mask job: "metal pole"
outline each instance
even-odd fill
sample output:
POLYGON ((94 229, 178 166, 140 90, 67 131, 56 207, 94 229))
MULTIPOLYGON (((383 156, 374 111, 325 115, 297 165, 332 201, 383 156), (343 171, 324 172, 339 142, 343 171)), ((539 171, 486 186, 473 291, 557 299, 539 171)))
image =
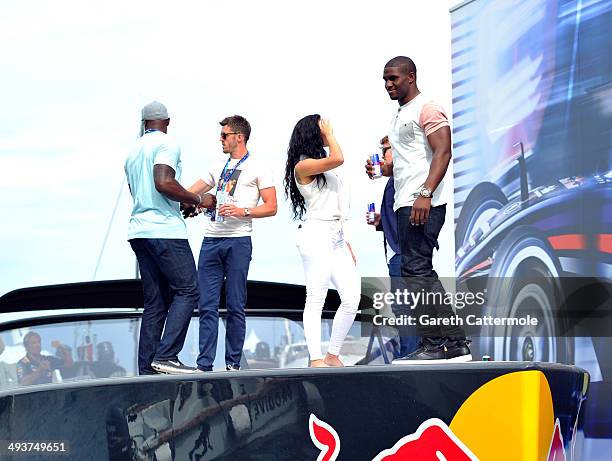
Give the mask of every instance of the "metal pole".
POLYGON ((115 214, 117 210, 126 180, 125 176, 121 183, 120 189, 116 199, 115 205, 108 224, 107 230, 105 235, 100 253, 93 273, 92 280, 95 280, 101 261, 105 248, 111 229, 115 214))

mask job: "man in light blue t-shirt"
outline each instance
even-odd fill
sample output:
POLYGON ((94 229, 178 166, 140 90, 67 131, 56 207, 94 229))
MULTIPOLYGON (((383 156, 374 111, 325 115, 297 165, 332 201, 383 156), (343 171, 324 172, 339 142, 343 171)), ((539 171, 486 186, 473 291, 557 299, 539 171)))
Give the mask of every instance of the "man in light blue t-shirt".
POLYGON ((170 373, 191 373, 196 369, 183 365, 178 359, 178 354, 183 346, 191 316, 197 307, 199 298, 195 262, 187 238, 186 227, 180 211, 180 204, 210 208, 215 207, 215 197, 210 194, 199 195, 187 191, 178 182, 181 172, 180 147, 166 133, 170 121, 166 107, 158 102, 152 102, 142 109, 143 132, 125 162, 125 172, 134 203, 128 229, 128 239, 139 263, 144 293, 144 309, 141 322, 138 359, 139 374, 170 373))

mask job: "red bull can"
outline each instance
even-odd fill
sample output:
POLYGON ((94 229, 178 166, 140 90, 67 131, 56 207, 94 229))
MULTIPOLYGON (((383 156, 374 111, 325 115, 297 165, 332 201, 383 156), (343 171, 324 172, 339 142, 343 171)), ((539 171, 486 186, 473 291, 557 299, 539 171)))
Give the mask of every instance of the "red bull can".
POLYGON ((379 154, 372 154, 370 158, 372 165, 373 169, 373 173, 372 178, 374 179, 382 177, 382 165, 380 159, 379 154))
POLYGON ((375 205, 374 203, 370 203, 368 206, 368 212, 367 219, 368 223, 374 223, 375 221, 375 205))

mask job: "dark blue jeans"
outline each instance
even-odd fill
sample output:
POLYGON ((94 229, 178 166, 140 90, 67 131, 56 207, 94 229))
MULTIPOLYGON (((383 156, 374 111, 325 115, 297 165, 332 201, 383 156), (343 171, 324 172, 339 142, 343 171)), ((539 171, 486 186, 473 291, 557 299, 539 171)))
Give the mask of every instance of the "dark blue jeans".
MULTIPOLYGON (((412 225, 410 221, 411 207, 402 207, 396 211, 398 222, 398 234, 402 258, 401 263, 401 275, 408 290, 415 293, 439 293, 443 298, 445 291, 432 264, 433 250, 439 248, 438 237, 445 220, 446 204, 431 208, 428 221, 423 225, 412 225)), ((426 315, 432 318, 449 318, 455 315, 451 306, 442 302, 430 302, 418 303, 412 311, 407 313, 417 317, 417 322, 417 334, 434 342, 442 342, 445 338, 458 339, 465 339, 465 334, 462 328, 458 326, 438 326, 422 325, 418 320, 421 315, 426 315)))
POLYGON ((176 359, 184 344, 190 320, 198 304, 197 272, 192 252, 187 239, 133 239, 129 242, 138 260, 143 288, 144 298, 144 308, 141 322, 138 357, 139 374, 151 374, 155 373, 151 366, 152 360, 163 360, 176 359))
POLYGON ((199 314, 200 318, 199 329, 199 341, 200 351, 197 361, 198 368, 205 370, 212 370, 217 346, 219 309, 222 288, 225 279, 225 294, 227 313, 226 326, 225 359, 227 365, 240 365, 245 336, 246 326, 244 311, 247 297, 247 275, 251 259, 252 249, 251 237, 205 237, 202 244, 198 264, 198 274, 200 294, 199 314))
MULTIPOLYGON (((416 335, 416 326, 405 325, 398 328, 399 332, 400 345, 400 349, 397 357, 404 357, 417 349, 418 343, 418 339, 416 335)), ((401 280, 399 279, 401 276, 401 254, 396 254, 389 260, 388 267, 391 292, 395 293, 396 289, 401 288, 401 280)), ((396 309, 396 304, 392 305, 392 309, 398 316, 402 311, 396 309)))

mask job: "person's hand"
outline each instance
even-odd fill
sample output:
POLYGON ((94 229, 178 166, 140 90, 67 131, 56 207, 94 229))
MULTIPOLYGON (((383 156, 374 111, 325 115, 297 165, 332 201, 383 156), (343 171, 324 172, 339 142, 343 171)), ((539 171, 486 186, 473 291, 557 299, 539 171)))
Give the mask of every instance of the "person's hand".
POLYGON ((392 160, 389 159, 387 155, 384 155, 383 158, 381 165, 381 169, 383 176, 389 177, 393 176, 393 164, 392 160))
POLYGON ((219 213, 221 216, 228 217, 244 217, 244 208, 241 208, 237 207, 233 204, 224 204, 219 207, 219 213))
POLYGON ((214 209, 216 206, 216 196, 212 194, 208 193, 207 193, 202 196, 202 202, 196 207, 200 210, 205 209, 203 208, 210 209, 214 209))
POLYGON ((377 226, 380 224, 381 218, 381 214, 379 213, 374 213, 374 221, 372 222, 369 221, 369 212, 366 212, 366 221, 368 225, 377 226))
POLYGON ((51 366, 49 361, 45 360, 41 360, 40 364, 39 362, 39 366, 38 370, 42 370, 41 372, 50 370, 51 366))
POLYGON ((412 207, 410 218, 410 223, 413 225, 424 225, 428 220, 431 207, 431 198, 427 198, 419 196, 415 201, 412 207))
POLYGON ((190 217, 194 217, 198 215, 199 211, 197 207, 193 205, 189 204, 181 203, 180 205, 180 209, 182 213, 184 218, 186 219, 190 217))
POLYGON ((373 179, 374 171, 373 165, 371 160, 372 159, 368 158, 365 165, 365 169, 366 173, 370 179, 373 179))
POLYGON ((324 136, 328 138, 332 136, 333 136, 333 129, 330 121, 328 120, 320 119, 319 121, 319 125, 321 132, 324 136))

